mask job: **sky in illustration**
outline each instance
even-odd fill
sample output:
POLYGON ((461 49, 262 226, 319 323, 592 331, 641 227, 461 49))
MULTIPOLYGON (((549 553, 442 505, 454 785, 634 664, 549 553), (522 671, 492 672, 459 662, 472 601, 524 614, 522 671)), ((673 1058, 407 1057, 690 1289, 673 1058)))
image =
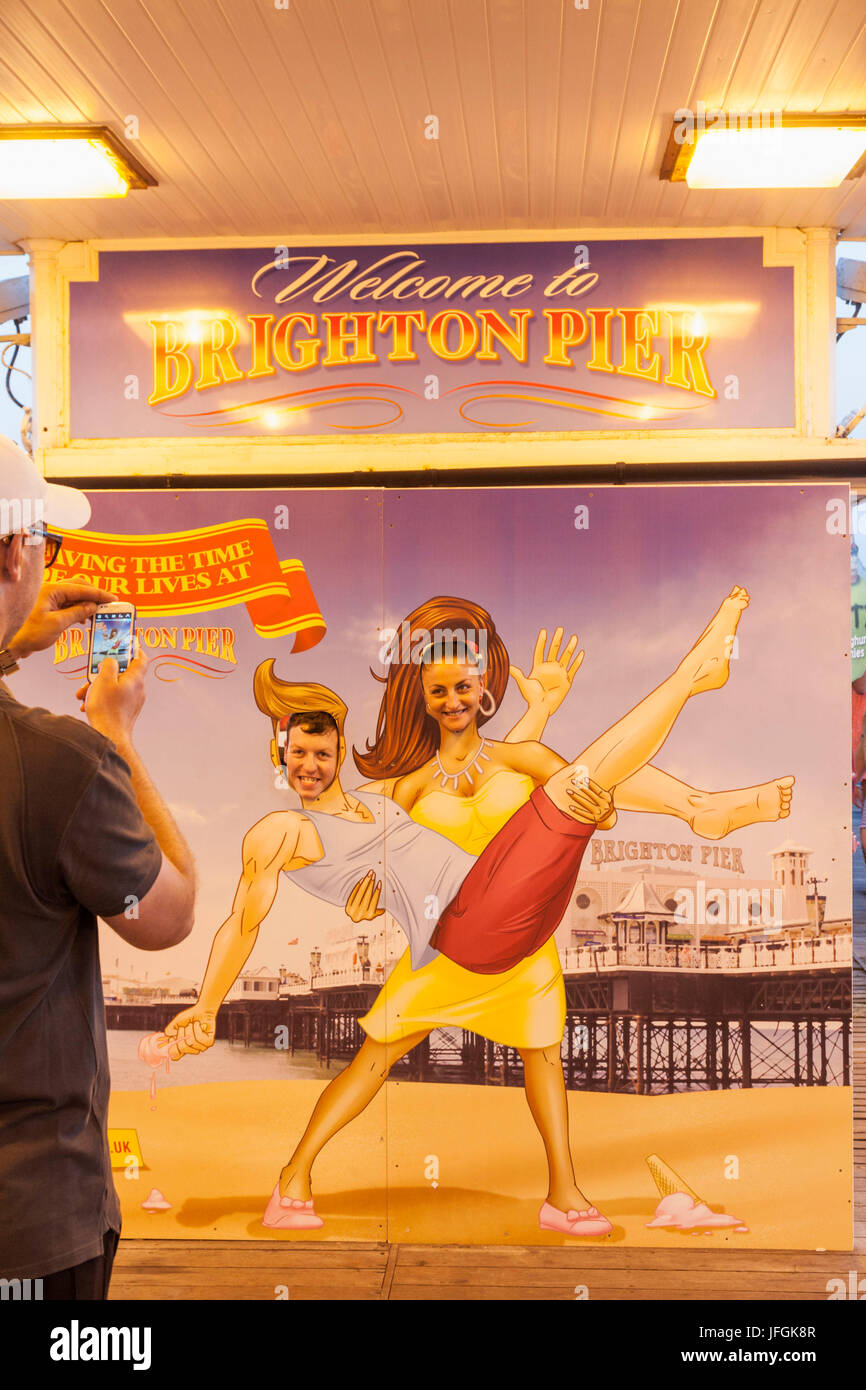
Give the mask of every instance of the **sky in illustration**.
MULTIPOLYGON (((330 685, 348 702, 347 744, 362 747, 375 730, 381 688, 376 682, 382 627, 393 627, 420 602, 440 594, 469 598, 489 609, 515 663, 528 671, 538 627, 578 632, 586 657, 568 698, 549 723, 543 740, 569 759, 666 677, 697 637, 734 583, 747 587, 752 601, 740 624, 737 656, 725 689, 690 700, 655 763, 703 789, 737 787, 792 773, 797 779, 791 818, 738 831, 726 843, 742 847, 746 878, 769 879, 769 852, 790 838, 813 850, 812 871, 828 880, 827 916, 843 916, 850 904, 848 541, 828 523, 828 503, 848 496, 838 485, 496 489, 391 491, 328 489, 93 493, 92 530, 124 534, 166 533, 254 516, 268 521, 278 557, 301 559, 328 627, 324 640, 307 652, 293 654, 291 638, 258 637, 242 605, 193 618, 153 618, 157 626, 231 626, 238 666, 213 660, 218 676, 157 667, 159 652, 153 650, 147 702, 136 729, 137 747, 197 857, 200 879, 196 926, 186 943, 158 954, 136 952, 103 927, 103 969, 155 979, 167 973, 200 981, 214 932, 229 913, 240 868, 242 835, 261 815, 296 804, 292 793, 276 789, 268 749, 271 726, 252 701, 252 674, 258 663, 273 655, 280 677, 330 685), (273 525, 279 506, 289 506, 289 529, 273 525)), ((347 917, 284 881, 249 963, 309 973, 309 949, 350 931, 347 917)), ((77 715, 70 661, 55 667, 48 653, 28 661, 10 687, 20 700, 77 715)), ((626 838, 699 843, 682 822, 664 817, 622 813, 615 835, 626 838)), ((501 738, 524 711, 513 681, 489 732, 501 738)), ((362 781, 349 754, 342 776, 347 789, 362 781)))

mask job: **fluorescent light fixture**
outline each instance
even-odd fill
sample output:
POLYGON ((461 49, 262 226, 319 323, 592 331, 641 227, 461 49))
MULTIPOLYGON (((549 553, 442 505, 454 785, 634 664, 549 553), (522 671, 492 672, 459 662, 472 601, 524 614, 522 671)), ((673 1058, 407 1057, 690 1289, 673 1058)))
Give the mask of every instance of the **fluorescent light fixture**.
POLYGON ((706 109, 699 104, 696 114, 685 109, 677 111, 660 172, 660 179, 686 183, 692 189, 831 188, 866 171, 866 115, 859 113, 813 116, 766 112, 732 113, 706 109))
POLYGON ((67 126, 47 125, 0 125, 0 200, 18 199, 124 197, 131 188, 142 189, 156 185, 156 180, 130 153, 107 126, 67 126))

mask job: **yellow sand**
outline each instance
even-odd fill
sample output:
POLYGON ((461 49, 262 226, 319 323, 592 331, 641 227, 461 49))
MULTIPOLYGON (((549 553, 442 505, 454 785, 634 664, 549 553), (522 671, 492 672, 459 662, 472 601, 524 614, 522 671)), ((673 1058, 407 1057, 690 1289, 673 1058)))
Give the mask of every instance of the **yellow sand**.
MULTIPOLYGON (((547 1185, 542 1146, 519 1088, 390 1082, 369 1109, 326 1146, 313 1172, 316 1210, 326 1222, 321 1231, 299 1235, 266 1230, 259 1220, 285 1160, 303 1129, 323 1082, 298 1080, 201 1084, 160 1090, 153 1110, 147 1091, 113 1094, 109 1124, 137 1128, 146 1167, 134 1181, 116 1171, 126 1236, 196 1239, 350 1240, 448 1244, 577 1244, 569 1238, 538 1230, 537 1213, 547 1185), (140 1205, 154 1186, 172 1203, 169 1211, 148 1215, 140 1205)), ((646 1097, 573 1092, 569 1094, 570 1124, 579 1185, 615 1225, 613 1234, 600 1243, 668 1247, 851 1249, 852 1096, 846 1088, 780 1088, 646 1097), (700 1235, 645 1229, 660 1199, 644 1158, 653 1151, 673 1167, 713 1209, 732 1212, 750 1228, 747 1235, 725 1230, 700 1235)))

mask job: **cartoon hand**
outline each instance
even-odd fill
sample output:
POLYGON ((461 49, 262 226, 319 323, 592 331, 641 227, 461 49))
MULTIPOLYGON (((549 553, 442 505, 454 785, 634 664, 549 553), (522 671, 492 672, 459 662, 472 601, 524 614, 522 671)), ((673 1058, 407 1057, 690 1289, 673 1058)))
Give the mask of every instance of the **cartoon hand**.
POLYGON ((164 1027, 163 1031, 170 1040, 168 1051, 170 1060, 177 1061, 183 1056, 201 1053, 214 1044, 216 1031, 216 1011, 197 1005, 181 1012, 164 1027))
POLYGON ((584 658, 584 650, 579 651, 573 661, 570 661, 578 645, 578 635, 571 636, 560 656, 559 649, 564 633, 563 628, 559 627, 554 632, 546 659, 544 653, 547 636, 547 629, 540 629, 536 642, 531 669, 528 676, 517 666, 510 666, 510 672, 530 709, 543 708, 549 716, 558 708, 570 690, 573 679, 584 658))
POLYGON ((567 794, 571 802, 570 812, 579 820, 585 823, 594 823, 601 829, 610 829, 616 823, 617 817, 613 800, 613 788, 609 791, 600 786, 592 778, 588 778, 578 786, 567 788, 567 794))
POLYGON ((345 906, 345 910, 353 922, 370 921, 385 913, 385 909, 378 906, 382 883, 376 880, 375 873, 372 869, 368 874, 357 883, 351 892, 345 906))

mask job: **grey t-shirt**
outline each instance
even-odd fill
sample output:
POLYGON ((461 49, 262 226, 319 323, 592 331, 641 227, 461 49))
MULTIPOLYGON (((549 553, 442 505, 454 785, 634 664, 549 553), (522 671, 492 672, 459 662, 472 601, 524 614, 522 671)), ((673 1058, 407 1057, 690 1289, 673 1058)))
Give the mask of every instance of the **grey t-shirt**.
POLYGON ((130 894, 143 899, 160 872, 162 853, 135 800, 128 767, 113 745, 83 721, 20 705, 0 681, 0 1121, 0 1278, 39 1278, 101 1255, 105 1230, 120 1230, 120 1208, 112 1178, 107 1142, 109 1075, 96 917, 122 914, 130 894))

